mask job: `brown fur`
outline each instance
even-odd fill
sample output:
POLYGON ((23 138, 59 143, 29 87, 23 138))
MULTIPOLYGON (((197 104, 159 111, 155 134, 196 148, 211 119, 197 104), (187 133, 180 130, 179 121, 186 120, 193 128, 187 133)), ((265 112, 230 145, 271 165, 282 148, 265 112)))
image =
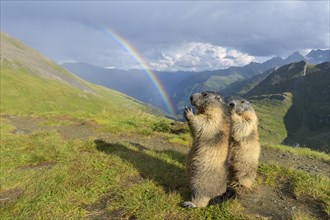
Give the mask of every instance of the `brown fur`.
POLYGON ((229 180, 232 185, 238 185, 250 189, 255 180, 257 173, 258 163, 260 152, 260 148, 258 132, 258 120, 254 110, 248 101, 244 100, 234 100, 229 104, 231 107, 231 120, 232 124, 231 135, 231 143, 229 153, 229 180))
POLYGON ((196 106, 198 112, 195 116, 191 109, 185 109, 185 116, 188 122, 193 139, 192 147, 188 155, 187 164, 187 168, 190 186, 192 191, 192 201, 183 203, 183 207, 205 207, 209 204, 210 200, 225 193, 227 187, 226 183, 227 179, 227 161, 229 141, 230 125, 227 105, 223 103, 222 98, 214 93, 210 92, 208 99, 202 96, 203 93, 194 94, 191 99, 192 100, 192 104, 196 106))

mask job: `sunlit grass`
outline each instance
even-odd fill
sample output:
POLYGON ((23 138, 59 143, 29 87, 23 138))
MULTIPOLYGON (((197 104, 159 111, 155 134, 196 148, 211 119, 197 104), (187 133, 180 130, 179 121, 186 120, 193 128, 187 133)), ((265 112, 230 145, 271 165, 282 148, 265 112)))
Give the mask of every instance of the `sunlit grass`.
POLYGON ((192 138, 189 132, 184 132, 186 133, 182 133, 175 135, 172 134, 168 135, 168 140, 171 144, 172 143, 178 144, 186 146, 190 146, 192 142, 192 138))

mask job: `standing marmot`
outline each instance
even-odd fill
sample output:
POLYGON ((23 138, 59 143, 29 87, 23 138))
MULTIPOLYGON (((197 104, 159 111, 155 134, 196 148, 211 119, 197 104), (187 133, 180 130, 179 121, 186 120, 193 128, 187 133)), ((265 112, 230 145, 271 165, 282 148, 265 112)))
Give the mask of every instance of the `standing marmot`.
POLYGON ((253 108, 250 103, 246 100, 242 99, 243 100, 234 100, 229 103, 231 122, 231 144, 229 150, 228 164, 229 166, 229 180, 232 185, 238 185, 250 189, 256 177, 257 170, 258 166, 258 161, 260 152, 260 148, 258 132, 258 120, 255 112, 253 108))
POLYGON ((220 96, 214 92, 205 92, 201 93, 195 93, 190 97, 192 105, 196 107, 197 111, 195 116, 190 108, 185 108, 184 115, 188 122, 192 137, 193 137, 193 145, 188 155, 187 164, 187 168, 190 186, 192 191, 192 201, 183 202, 181 205, 184 207, 206 207, 211 199, 221 195, 226 192, 227 170, 227 160, 230 134, 230 121, 228 111, 228 107, 220 96))

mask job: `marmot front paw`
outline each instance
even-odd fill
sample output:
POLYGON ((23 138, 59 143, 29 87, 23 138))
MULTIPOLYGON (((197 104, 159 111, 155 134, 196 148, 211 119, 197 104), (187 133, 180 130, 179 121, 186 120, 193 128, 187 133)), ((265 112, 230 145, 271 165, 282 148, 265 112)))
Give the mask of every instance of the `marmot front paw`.
POLYGON ((184 117, 188 120, 189 117, 193 116, 193 113, 192 108, 188 107, 187 106, 184 110, 184 117))

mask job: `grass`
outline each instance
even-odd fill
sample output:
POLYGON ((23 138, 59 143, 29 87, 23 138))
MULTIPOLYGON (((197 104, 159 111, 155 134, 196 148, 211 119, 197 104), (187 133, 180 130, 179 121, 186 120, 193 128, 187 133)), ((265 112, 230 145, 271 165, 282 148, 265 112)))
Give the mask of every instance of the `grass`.
MULTIPOLYGON (((155 219, 254 219, 254 217, 243 213, 244 209, 236 199, 203 209, 186 210, 179 207, 177 203, 190 198, 190 190, 187 184, 185 166, 186 155, 172 150, 163 151, 142 150, 130 144, 122 143, 108 143, 101 140, 72 140, 64 139, 55 131, 46 131, 29 134, 13 134, 14 128, 5 119, 1 119, 1 156, 0 177, 1 191, 16 190, 22 191, 18 197, 0 208, 0 219, 7 219, 78 219, 87 217, 92 218, 99 218, 106 216, 111 219, 122 218, 155 219), (46 163, 50 166, 41 166, 46 163)), ((329 214, 329 179, 300 172, 273 165, 267 165, 261 164, 259 170, 259 184, 263 182, 274 186, 279 179, 286 179, 292 186, 291 190, 296 197, 309 196, 324 203, 324 210, 329 214)), ((294 218, 301 219, 309 214, 297 213, 294 218)), ((52 124, 49 117, 47 123, 52 124)))
POLYGON ((170 134, 168 136, 168 141, 171 143, 180 144, 186 146, 190 146, 192 142, 192 138, 190 134, 190 133, 185 132, 187 133, 181 133, 176 135, 170 134))
POLYGON ((108 202, 101 205, 106 206, 105 211, 111 218, 134 217, 141 219, 184 219, 188 217, 192 219, 198 219, 206 217, 210 219, 242 219, 243 214, 237 214, 235 210, 241 209, 234 200, 219 206, 214 206, 206 209, 189 211, 179 207, 178 203, 190 197, 185 174, 185 155, 172 151, 157 152, 148 150, 141 151, 129 144, 117 143, 113 144, 97 140, 82 141, 78 140, 65 140, 56 132, 39 132, 28 134, 16 135, 11 132, 15 129, 2 119, 1 134, 1 192, 18 189, 23 192, 14 200, 0 207, 0 219, 73 219, 96 215, 98 205, 106 195, 108 202), (46 166, 39 166, 46 162, 53 162, 46 166))
POLYGON ((292 215, 292 220, 314 220, 316 219, 312 217, 308 214, 301 211, 294 213, 293 217, 292 215))
MULTIPOLYGON (((95 94, 83 91, 66 84, 61 83, 55 80, 46 79, 30 73, 27 69, 20 67, 1 66, 1 90, 6 92, 1 94, 1 102, 0 109, 2 115, 6 114, 15 115, 27 115, 35 117, 63 117, 74 118, 78 120, 90 120, 100 124, 104 125, 106 131, 115 132, 138 132, 142 134, 149 135, 154 131, 163 132, 168 132, 170 128, 170 120, 166 119, 160 115, 155 115, 154 110, 146 107, 139 102, 118 92, 99 86, 87 83, 92 90, 95 91, 95 94)), ((64 123, 71 123, 67 120, 50 120, 44 125, 50 125, 51 122, 55 126, 64 123)))
POLYGON ((259 121, 259 129, 260 139, 264 142, 272 144, 280 144, 287 136, 287 131, 283 119, 292 104, 292 95, 289 93, 285 93, 278 96, 283 98, 283 100, 272 99, 271 97, 265 97, 262 99, 255 100, 251 100, 257 114, 259 121))
POLYGON ((244 79, 244 77, 238 73, 235 73, 225 76, 214 75, 210 77, 207 81, 203 83, 205 90, 209 90, 218 91, 224 88, 234 82, 240 80, 244 79))
POLYGON ((127 108, 145 109, 141 104, 135 103, 130 100, 123 95, 117 92, 97 86, 92 86, 98 94, 94 94, 80 90, 69 85, 53 80, 45 79, 29 73, 30 72, 22 67, 18 68, 12 68, 4 66, 1 66, 1 90, 6 92, 6 94, 1 96, 1 113, 20 114, 38 113, 45 114, 55 112, 59 114, 73 115, 77 115, 85 113, 98 113, 102 111, 113 111, 117 112, 122 111, 127 108))

